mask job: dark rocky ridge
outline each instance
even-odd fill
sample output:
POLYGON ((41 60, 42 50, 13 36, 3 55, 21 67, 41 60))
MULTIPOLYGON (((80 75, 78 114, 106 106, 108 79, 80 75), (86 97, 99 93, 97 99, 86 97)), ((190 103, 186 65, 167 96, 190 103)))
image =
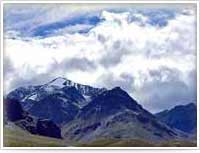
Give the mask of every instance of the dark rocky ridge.
POLYGON ((4 103, 5 109, 5 113, 7 117, 7 121, 4 123, 7 124, 8 122, 12 122, 16 125, 29 132, 33 134, 36 134, 50 137, 61 138, 61 131, 59 127, 56 124, 49 120, 44 120, 38 119, 32 116, 28 113, 23 110, 18 100, 14 99, 7 99, 4 103))

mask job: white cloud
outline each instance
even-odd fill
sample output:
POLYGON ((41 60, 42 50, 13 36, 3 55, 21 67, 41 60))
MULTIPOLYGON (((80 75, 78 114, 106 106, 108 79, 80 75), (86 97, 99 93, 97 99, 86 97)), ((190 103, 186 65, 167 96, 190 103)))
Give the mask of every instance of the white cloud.
MULTIPOLYGON (((159 90, 149 91, 145 91, 146 84, 151 84, 158 80, 160 86, 163 83, 170 83, 172 74, 168 72, 178 71, 177 79, 187 85, 188 88, 194 88, 194 86, 190 86, 191 80, 188 79, 192 71, 196 71, 196 46, 195 27, 196 17, 190 10, 190 14, 182 13, 177 13, 174 19, 169 19, 168 24, 163 27, 154 26, 148 23, 149 17, 138 13, 134 14, 129 12, 119 13, 111 13, 107 11, 103 11, 101 16, 104 20, 85 34, 74 33, 70 34, 65 30, 59 31, 60 35, 40 39, 36 38, 25 40, 21 38, 11 39, 11 37, 5 38, 5 48, 4 46, 5 57, 11 61, 13 66, 13 73, 9 73, 5 80, 5 93, 16 87, 11 85, 16 79, 30 80, 36 76, 40 76, 45 74, 52 78, 58 75, 62 75, 80 83, 93 85, 111 87, 101 78, 112 73, 113 81, 118 80, 122 82, 122 76, 127 76, 132 77, 134 81, 130 81, 128 89, 130 93, 144 104, 145 107, 152 109, 152 111, 159 110, 159 107, 154 110, 150 107, 152 100, 152 95, 159 90), (65 70, 62 64, 69 60, 77 57, 86 59, 96 65, 93 72, 85 71, 79 69, 69 70, 65 70), (141 21, 129 21, 132 16, 138 17, 141 21), (152 71, 161 72, 155 76, 150 74, 152 71), (58 68, 54 69, 55 62, 58 68), (162 72, 162 68, 168 69, 162 72), (141 22, 146 24, 139 24, 141 22)), ((156 93, 160 96, 165 95, 170 96, 171 92, 168 95, 163 89, 162 93, 156 93)), ((175 100, 182 100, 182 93, 180 93, 180 98, 175 100)), ((172 91, 177 89, 170 88, 172 91)), ((159 89, 159 86, 153 87, 159 89)), ((77 25, 79 29, 82 27, 77 25)), ((72 32, 74 27, 71 27, 72 32)), ((159 98, 164 101, 165 99, 159 98)))

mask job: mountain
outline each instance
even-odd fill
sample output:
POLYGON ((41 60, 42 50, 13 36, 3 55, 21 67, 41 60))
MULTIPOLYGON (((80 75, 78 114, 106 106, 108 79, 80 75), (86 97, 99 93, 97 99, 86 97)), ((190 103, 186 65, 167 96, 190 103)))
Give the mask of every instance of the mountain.
POLYGON ((143 108, 131 97, 123 90, 119 86, 111 90, 107 90, 100 94, 87 105, 81 109, 75 118, 70 122, 65 125, 62 129, 62 135, 65 139, 70 140, 84 142, 88 142, 93 141, 99 139, 103 139, 107 138, 112 139, 139 139, 153 141, 161 141, 165 140, 178 139, 184 137, 179 132, 170 128, 156 119, 156 117, 143 108))
POLYGON ((49 119, 58 124, 66 123, 70 121, 74 118, 78 112, 80 108, 84 107, 86 105, 99 94, 106 90, 105 88, 94 88, 90 86, 78 84, 64 78, 59 77, 45 84, 36 86, 21 87, 15 90, 8 94, 7 98, 17 99, 21 104, 24 110, 28 112, 32 115, 36 117, 38 117, 42 119, 49 119))
POLYGON ((36 134, 47 135, 51 135, 51 130, 56 132, 57 126, 61 131, 61 137, 67 141, 78 142, 84 143, 94 141, 98 139, 114 139, 127 140, 136 139, 154 142, 159 142, 171 140, 189 139, 190 136, 178 130, 170 128, 169 126, 162 122, 144 108, 125 91, 119 87, 116 87, 110 90, 103 88, 96 88, 86 85, 82 85, 60 77, 42 85, 21 87, 13 91, 7 95, 7 99, 16 99, 20 104, 23 110, 29 114, 28 116, 33 117, 33 122, 31 118, 15 123, 19 126, 29 130, 26 125, 36 128, 36 134), (36 122, 34 118, 37 118, 36 122))
POLYGON ((158 119, 165 123, 172 128, 175 128, 188 133, 196 133, 197 125, 197 108, 195 104, 194 103, 190 103, 186 105, 182 105, 176 106, 170 110, 166 110, 158 113, 154 115, 158 118, 158 119))

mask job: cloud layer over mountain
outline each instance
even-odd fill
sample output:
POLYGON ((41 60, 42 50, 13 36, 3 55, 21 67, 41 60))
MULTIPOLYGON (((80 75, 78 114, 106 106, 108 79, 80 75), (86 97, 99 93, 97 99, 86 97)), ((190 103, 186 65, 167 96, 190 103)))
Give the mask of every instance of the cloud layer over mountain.
POLYGON ((119 86, 131 93, 134 98, 141 102, 144 107, 154 112, 172 107, 175 105, 188 103, 196 101, 196 12, 193 7, 178 7, 169 9, 161 7, 151 9, 150 7, 142 8, 136 8, 130 5, 120 7, 114 6, 93 6, 87 7, 83 5, 74 6, 67 11, 61 5, 44 7, 43 5, 27 6, 21 5, 15 7, 8 5, 4 11, 5 16, 4 21, 5 32, 4 37, 4 88, 5 93, 18 87, 31 84, 40 84, 48 81, 55 77, 62 76, 74 81, 99 87, 104 87, 111 88, 115 86, 119 86))

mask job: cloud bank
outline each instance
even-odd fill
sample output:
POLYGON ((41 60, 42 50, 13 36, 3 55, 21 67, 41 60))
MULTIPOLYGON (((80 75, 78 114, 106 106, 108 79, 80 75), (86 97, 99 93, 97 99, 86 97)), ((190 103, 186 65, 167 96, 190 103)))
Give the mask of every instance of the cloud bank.
POLYGON ((123 10, 103 7, 80 12, 79 9, 63 13, 58 20, 53 19, 46 15, 40 15, 40 13, 45 11, 50 12, 48 8, 38 9, 42 12, 38 12, 33 9, 32 13, 20 12, 18 18, 25 20, 17 23, 11 18, 17 14, 13 9, 11 14, 7 8, 7 16, 10 20, 5 22, 4 49, 4 94, 18 87, 33 84, 39 84, 47 82, 55 77, 62 76, 77 82, 94 86, 112 88, 118 85, 128 92, 146 108, 153 112, 155 112, 172 107, 178 104, 185 104, 191 102, 196 102, 196 30, 196 18, 194 9, 176 9, 172 10, 162 9, 142 9, 138 10, 127 8, 123 10), (30 21, 27 14, 33 14, 37 20, 30 21), (39 22, 44 16, 48 19, 45 23, 39 22), (28 30, 23 28, 27 23, 31 25, 28 30))

